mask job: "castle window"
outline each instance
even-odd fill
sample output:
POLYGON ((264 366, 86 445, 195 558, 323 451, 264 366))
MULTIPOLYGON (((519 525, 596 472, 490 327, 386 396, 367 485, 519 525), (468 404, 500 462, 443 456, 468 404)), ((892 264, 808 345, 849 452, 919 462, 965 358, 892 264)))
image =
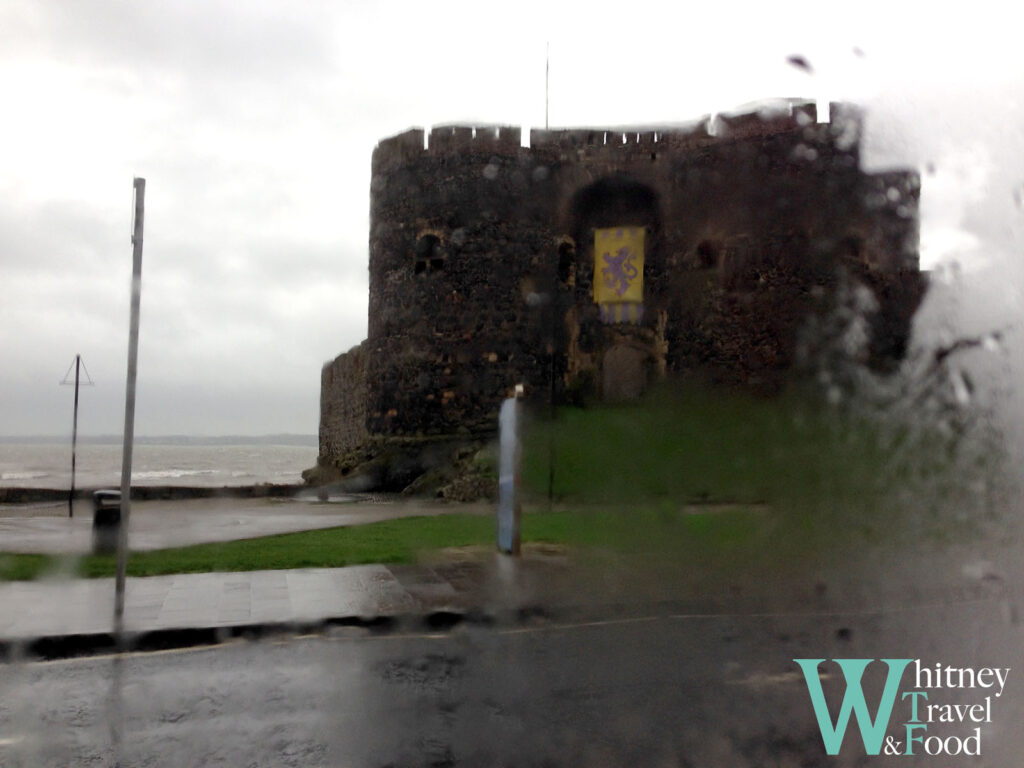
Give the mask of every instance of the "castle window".
POLYGON ((564 284, 568 284, 573 271, 574 262, 576 257, 574 244, 568 240, 560 244, 558 248, 558 276, 560 281, 564 284))
POLYGON ((722 264, 720 277, 723 288, 728 291, 739 292, 750 292, 758 289, 765 264, 766 255, 763 242, 754 242, 750 237, 743 235, 729 237, 724 246, 721 260, 722 264))
POLYGON ((445 255, 441 248, 440 239, 434 234, 425 234, 418 239, 416 246, 414 264, 414 274, 420 275, 429 272, 435 272, 443 270, 445 265, 445 255))
POLYGON ((840 258, 856 262, 862 261, 863 251, 863 245, 862 240, 858 237, 850 235, 844 238, 840 241, 838 251, 840 258))
POLYGON ((705 240, 698 244, 696 251, 698 268, 703 269, 713 268, 718 267, 720 247, 714 242, 705 240))

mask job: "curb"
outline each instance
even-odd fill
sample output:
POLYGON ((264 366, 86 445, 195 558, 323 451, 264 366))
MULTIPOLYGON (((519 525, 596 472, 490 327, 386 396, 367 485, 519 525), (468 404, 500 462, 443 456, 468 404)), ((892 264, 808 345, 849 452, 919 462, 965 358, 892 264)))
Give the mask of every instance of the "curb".
POLYGON ((219 645, 236 640, 260 640, 275 637, 295 637, 303 635, 328 635, 332 629, 357 628, 379 635, 408 631, 439 633, 448 632, 463 624, 490 627, 506 624, 513 626, 551 616, 547 610, 537 607, 529 607, 502 614, 473 611, 440 610, 420 615, 342 616, 310 621, 253 623, 212 627, 195 627, 173 628, 124 633, 120 645, 112 632, 54 635, 16 639, 0 639, 0 664, 9 664, 21 661, 51 661, 120 653, 141 653, 219 645))

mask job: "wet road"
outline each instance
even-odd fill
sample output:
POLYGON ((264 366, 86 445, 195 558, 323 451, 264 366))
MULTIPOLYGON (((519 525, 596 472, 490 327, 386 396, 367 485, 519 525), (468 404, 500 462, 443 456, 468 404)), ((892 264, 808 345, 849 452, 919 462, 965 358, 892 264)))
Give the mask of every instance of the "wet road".
MULTIPOLYGON (((854 731, 838 757, 825 756, 805 685, 792 658, 921 658, 927 663, 1013 667, 1003 697, 995 701, 992 722, 983 726, 983 757, 971 764, 1014 765, 1023 739, 1015 730, 1023 715, 1024 690, 1018 669, 1021 630, 1002 599, 987 599, 882 613, 733 616, 645 616, 572 623, 543 622, 501 629, 464 625, 438 635, 344 630, 330 636, 235 644, 189 651, 14 665, 0 668, 0 766, 114 765, 162 766, 613 765, 698 766, 935 765, 934 759, 867 757, 854 731)), ((825 678, 825 691, 834 707, 843 690, 837 673, 825 678)), ((882 682, 874 664, 866 677, 868 690, 882 682)), ((962 698, 973 703, 978 691, 962 698)))

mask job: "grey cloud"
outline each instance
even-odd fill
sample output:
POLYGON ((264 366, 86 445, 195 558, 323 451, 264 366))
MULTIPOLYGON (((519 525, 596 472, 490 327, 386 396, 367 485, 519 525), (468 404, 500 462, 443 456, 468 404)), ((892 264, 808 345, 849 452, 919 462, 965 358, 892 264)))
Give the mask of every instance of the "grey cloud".
POLYGON ((193 73, 204 78, 250 79, 287 77, 291 73, 310 73, 323 67, 329 58, 327 28, 319 23, 315 6, 300 2, 284 4, 254 0, 241 4, 227 0, 207 0, 203 2, 134 2, 130 0, 86 0, 69 4, 60 0, 37 2, 29 28, 48 39, 51 56, 66 57, 89 64, 193 73))
POLYGON ((127 236, 127 228, 117 231, 103 213, 85 201, 55 199, 31 206, 0 208, 0 265, 7 275, 38 271, 70 268, 92 270, 104 267, 116 247, 124 248, 127 236))

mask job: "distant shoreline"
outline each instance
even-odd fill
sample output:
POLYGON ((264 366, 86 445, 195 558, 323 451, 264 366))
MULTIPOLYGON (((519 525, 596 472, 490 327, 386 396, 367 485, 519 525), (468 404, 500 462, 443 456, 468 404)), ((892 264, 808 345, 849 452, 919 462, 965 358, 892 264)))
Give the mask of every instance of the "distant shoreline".
MULTIPOLYGON (((319 447, 318 435, 308 435, 283 433, 279 434, 248 436, 238 435, 206 436, 169 435, 161 436, 137 436, 133 439, 136 444, 155 445, 189 445, 202 446, 225 445, 277 445, 307 447, 319 447)), ((11 445, 57 445, 70 444, 70 435, 0 436, 0 444, 11 445)), ((120 445, 123 441, 122 435, 100 435, 88 436, 78 435, 78 443, 85 445, 120 445)))
MULTIPOLYGON (((311 487, 303 484, 280 484, 266 483, 251 485, 212 487, 190 486, 132 486, 131 491, 132 500, 146 501, 153 500, 181 500, 205 498, 245 498, 292 497, 302 490, 306 490, 311 487)), ((0 504, 18 504, 57 501, 67 501, 69 493, 68 489, 43 488, 0 488, 0 504)), ((90 500, 96 488, 77 488, 73 496, 77 500, 90 500)))

